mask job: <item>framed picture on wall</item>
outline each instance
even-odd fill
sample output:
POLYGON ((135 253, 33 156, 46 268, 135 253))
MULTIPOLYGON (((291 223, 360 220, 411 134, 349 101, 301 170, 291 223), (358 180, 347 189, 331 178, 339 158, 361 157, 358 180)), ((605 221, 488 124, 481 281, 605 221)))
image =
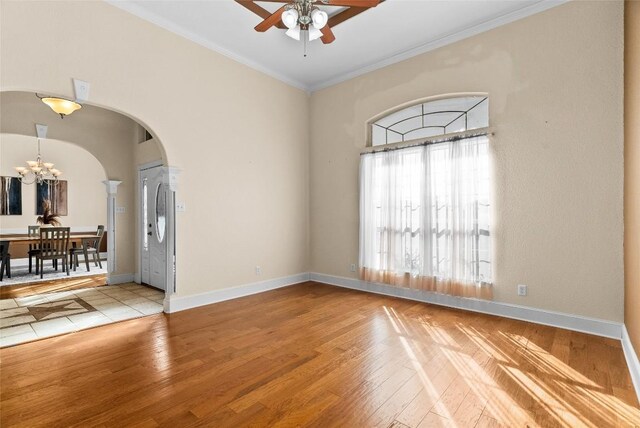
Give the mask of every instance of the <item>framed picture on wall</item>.
POLYGON ((51 180, 46 180, 41 183, 38 183, 36 189, 36 214, 39 215, 43 214, 43 203, 46 199, 51 201, 51 207, 52 211, 60 216, 68 216, 67 199, 67 181, 63 180, 59 180, 55 181, 51 180))
POLYGON ((22 215, 22 184, 17 177, 3 176, 0 179, 0 215, 22 215))

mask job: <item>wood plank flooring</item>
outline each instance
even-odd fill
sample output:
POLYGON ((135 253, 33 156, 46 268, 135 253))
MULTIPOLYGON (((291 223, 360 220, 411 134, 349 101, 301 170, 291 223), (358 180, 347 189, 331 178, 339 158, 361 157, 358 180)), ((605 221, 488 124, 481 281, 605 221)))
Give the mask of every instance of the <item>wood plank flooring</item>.
POLYGON ((481 427, 504 426, 579 427, 640 426, 640 412, 619 342, 565 330, 312 283, 306 283, 170 315, 160 314, 0 350, 0 426, 5 427, 99 426, 178 427, 201 426, 232 427, 257 426, 366 427, 481 427))
POLYGON ((6 299, 24 297, 30 296, 38 294, 66 291, 107 285, 107 274, 97 274, 93 275, 58 279, 47 281, 31 282, 4 286, 0 287, 0 299, 6 299))

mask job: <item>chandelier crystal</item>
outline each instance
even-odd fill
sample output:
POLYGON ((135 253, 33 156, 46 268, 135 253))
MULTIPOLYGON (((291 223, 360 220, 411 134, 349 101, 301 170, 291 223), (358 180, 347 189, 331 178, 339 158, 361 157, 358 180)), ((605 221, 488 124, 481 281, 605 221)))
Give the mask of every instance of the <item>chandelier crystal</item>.
POLYGON ((20 182, 26 184, 42 183, 46 180, 52 180, 57 182, 58 178, 62 173, 60 170, 54 168, 54 163, 43 162, 40 152, 40 138, 37 139, 38 149, 36 161, 26 161, 27 167, 18 166, 14 168, 18 173, 20 182))

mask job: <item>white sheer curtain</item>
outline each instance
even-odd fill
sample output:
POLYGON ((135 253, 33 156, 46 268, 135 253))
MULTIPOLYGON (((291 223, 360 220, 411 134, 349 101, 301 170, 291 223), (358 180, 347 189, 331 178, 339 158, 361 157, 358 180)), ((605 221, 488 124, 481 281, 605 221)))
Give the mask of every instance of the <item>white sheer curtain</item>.
POLYGON ((360 274, 364 280, 467 297, 492 298, 489 208, 490 181, 487 137, 483 136, 454 141, 362 155, 360 171, 360 274))

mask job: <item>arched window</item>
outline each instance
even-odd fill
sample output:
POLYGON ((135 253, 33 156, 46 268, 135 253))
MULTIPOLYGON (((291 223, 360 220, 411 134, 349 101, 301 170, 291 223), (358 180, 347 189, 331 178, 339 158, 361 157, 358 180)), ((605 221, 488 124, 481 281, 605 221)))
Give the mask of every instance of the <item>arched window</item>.
POLYGON ((459 97, 442 99, 416 104, 394 112, 377 119, 370 124, 370 146, 377 146, 414 140, 488 127, 489 123, 488 96, 465 96, 459 97))
POLYGON ((465 297, 492 298, 492 269, 490 203, 491 174, 489 168, 488 98, 484 96, 465 96, 418 103, 378 117, 369 122, 371 146, 362 152, 360 166, 360 272, 362 280, 465 297))

